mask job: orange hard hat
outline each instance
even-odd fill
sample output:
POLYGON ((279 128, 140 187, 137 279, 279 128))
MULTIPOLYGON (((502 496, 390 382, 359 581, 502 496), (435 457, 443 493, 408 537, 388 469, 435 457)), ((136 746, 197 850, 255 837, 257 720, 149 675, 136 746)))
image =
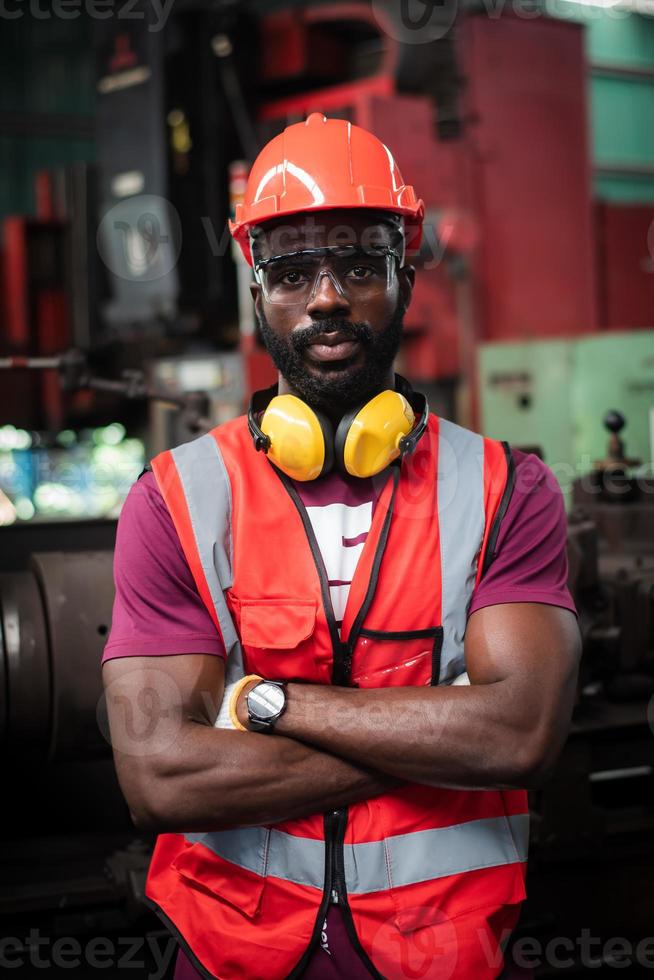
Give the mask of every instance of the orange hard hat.
POLYGON ((248 228, 263 222, 286 215, 337 208, 367 208, 392 212, 404 216, 409 247, 413 250, 419 247, 424 213, 424 203, 416 197, 413 187, 404 183, 398 167, 388 148, 373 134, 344 120, 327 118, 321 113, 314 112, 303 122, 290 125, 263 148, 252 166, 242 202, 236 205, 234 220, 230 222, 230 230, 250 265, 252 261, 248 228))

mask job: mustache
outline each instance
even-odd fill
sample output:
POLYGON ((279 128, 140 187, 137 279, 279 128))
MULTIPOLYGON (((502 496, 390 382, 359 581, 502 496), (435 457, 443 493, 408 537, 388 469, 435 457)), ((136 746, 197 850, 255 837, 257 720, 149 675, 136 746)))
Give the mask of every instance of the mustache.
POLYGON ((374 334, 369 324, 365 322, 354 322, 339 318, 326 318, 319 321, 314 321, 308 326, 294 331, 290 337, 290 341, 296 352, 301 353, 312 343, 317 336, 332 332, 338 332, 348 339, 358 340, 362 345, 370 346, 374 340, 374 334))

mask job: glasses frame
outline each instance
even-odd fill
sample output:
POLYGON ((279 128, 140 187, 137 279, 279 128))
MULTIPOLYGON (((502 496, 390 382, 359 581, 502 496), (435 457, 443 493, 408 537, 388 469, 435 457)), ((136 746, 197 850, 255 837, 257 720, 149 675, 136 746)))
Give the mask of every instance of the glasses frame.
MULTIPOLYGON (((280 302, 271 299, 261 271, 276 261, 287 258, 315 257, 320 256, 325 257, 349 250, 377 256, 391 256, 396 259, 398 271, 402 266, 402 256, 398 250, 390 246, 378 246, 367 248, 356 245, 335 245, 304 249, 292 252, 278 254, 265 259, 259 260, 253 264, 253 270, 256 281, 261 288, 265 299, 272 305, 283 306, 305 306, 313 300, 320 279, 325 275, 329 277, 338 293, 346 299, 346 294, 339 280, 330 269, 322 270, 318 266, 310 294, 307 298, 288 302, 280 302)), ((390 290, 392 283, 392 264, 388 262, 386 291, 390 290)))

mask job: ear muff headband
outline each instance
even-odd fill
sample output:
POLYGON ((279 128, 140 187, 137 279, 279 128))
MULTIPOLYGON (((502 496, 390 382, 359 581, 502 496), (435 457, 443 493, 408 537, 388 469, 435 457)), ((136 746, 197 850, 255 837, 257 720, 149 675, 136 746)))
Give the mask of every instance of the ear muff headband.
POLYGON ((248 411, 248 425, 256 450, 265 452, 276 466, 294 479, 304 481, 314 479, 332 470, 335 455, 338 467, 356 477, 369 477, 381 471, 399 456, 411 453, 427 427, 429 412, 426 396, 414 391, 404 377, 395 374, 395 391, 388 389, 343 417, 335 434, 328 418, 293 395, 277 395, 277 385, 253 394, 248 411))
POLYGON ((270 447, 270 439, 262 431, 257 420, 257 416, 261 415, 265 410, 273 397, 277 395, 278 386, 275 384, 268 388, 256 391, 252 394, 249 405, 247 418, 248 424, 248 428, 253 439, 255 449, 258 451, 263 451, 267 453, 270 447))

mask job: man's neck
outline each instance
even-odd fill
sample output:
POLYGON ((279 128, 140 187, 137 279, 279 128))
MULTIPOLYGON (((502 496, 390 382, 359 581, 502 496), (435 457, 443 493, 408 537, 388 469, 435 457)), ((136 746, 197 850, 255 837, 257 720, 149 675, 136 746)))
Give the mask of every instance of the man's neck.
MULTIPOLYGON (((319 410, 327 417, 335 428, 337 427, 342 418, 351 408, 344 411, 341 405, 335 402, 331 405, 323 405, 319 406, 319 410)), ((280 373, 278 376, 278 394, 292 394, 301 399, 302 395, 294 389, 280 373)), ((381 386, 369 395, 366 401, 372 399, 375 395, 384 390, 395 388, 395 375, 392 369, 387 379, 387 383, 381 386)))

